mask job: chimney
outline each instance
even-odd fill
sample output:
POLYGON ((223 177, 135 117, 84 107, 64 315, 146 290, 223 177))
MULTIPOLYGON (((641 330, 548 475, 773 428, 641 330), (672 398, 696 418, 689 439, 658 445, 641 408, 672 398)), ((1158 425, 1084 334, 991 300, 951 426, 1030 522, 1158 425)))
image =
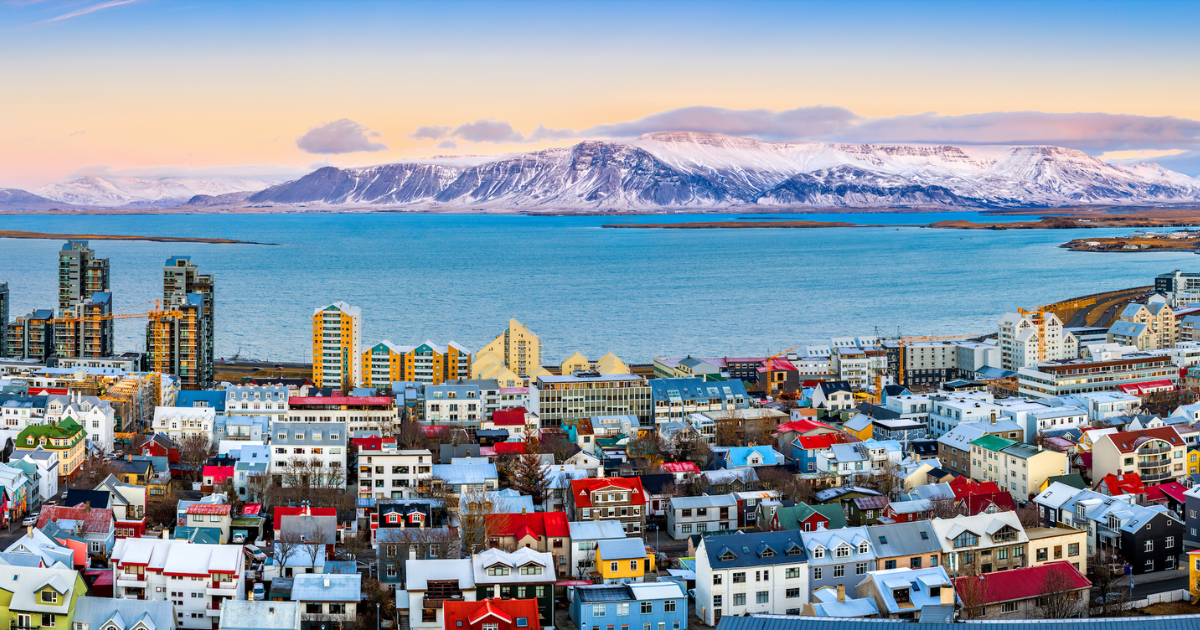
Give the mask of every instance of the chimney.
POLYGON ((126 457, 126 461, 128 462, 132 462, 132 459, 133 455, 131 454, 127 454, 126 457))
POLYGON ((993 415, 990 420, 990 424, 993 425, 997 424, 996 423, 996 419, 995 415, 993 415))
POLYGON ((844 584, 838 584, 837 589, 837 602, 845 602, 846 596, 845 588, 844 584))
POLYGON ((953 586, 942 585, 940 592, 940 604, 945 605, 953 605, 955 602, 955 590, 953 586))
POLYGON ((327 578, 325 578, 324 581, 324 588, 330 588, 330 580, 327 578))
POLYGON ((524 516, 526 516, 526 511, 527 511, 525 507, 522 507, 521 511, 521 515, 524 516))
POLYGON ((409 550, 409 560, 413 561, 417 560, 417 551, 415 545, 410 545, 409 550))
POLYGON ((30 538, 34 538, 33 533, 34 527, 31 525, 27 527, 27 536, 30 538))

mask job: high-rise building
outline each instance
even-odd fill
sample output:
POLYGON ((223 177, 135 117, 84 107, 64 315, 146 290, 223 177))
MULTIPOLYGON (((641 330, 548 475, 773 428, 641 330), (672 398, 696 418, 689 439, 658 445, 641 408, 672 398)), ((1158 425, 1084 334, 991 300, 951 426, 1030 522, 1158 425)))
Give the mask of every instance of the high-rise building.
POLYGON ((324 307, 315 309, 312 317, 313 329, 313 383, 320 387, 331 387, 342 389, 344 383, 356 387, 362 386, 360 341, 361 335, 361 309, 342 301, 338 301, 324 307))
POLYGON ((397 346, 386 340, 373 346, 362 353, 361 368, 362 387, 389 387, 392 382, 417 382, 437 385, 451 380, 471 378, 471 351, 452 341, 444 346, 428 341, 418 346, 397 346))
POLYGON ((515 319, 510 319, 507 328, 491 342, 479 350, 472 366, 472 378, 496 379, 507 387, 526 385, 537 376, 548 373, 541 367, 540 338, 515 319))
POLYGON ((58 289, 60 318, 68 320, 54 323, 53 340, 53 353, 63 357, 106 357, 113 355, 114 324, 112 318, 112 296, 110 292, 109 259, 96 259, 86 240, 70 240, 61 248, 58 259, 59 266, 58 289), (105 319, 87 319, 106 316, 105 319))
POLYGON ((147 326, 147 361, 151 370, 178 375, 183 389, 205 389, 212 385, 214 376, 215 300, 215 286, 213 276, 200 274, 188 257, 172 257, 166 261, 163 273, 163 310, 176 312, 180 315, 166 315, 151 319, 147 326))
POLYGON ((53 355, 53 325, 54 313, 53 309, 39 309, 23 317, 19 317, 4 327, 6 352, 9 358, 26 359, 34 359, 40 361, 45 361, 47 357, 53 355))
MULTIPOLYGON (((9 317, 10 301, 10 296, 7 283, 0 283, 0 331, 6 331, 9 317)), ((7 343, 0 343, 0 357, 7 357, 7 343)))
POLYGON ((1004 315, 999 324, 998 344, 1001 351, 1001 369, 1016 371, 1024 367, 1033 367, 1040 363, 1051 361, 1074 359, 1079 357, 1078 341, 1075 336, 1064 328, 1060 319, 1053 313, 1048 311, 1035 313, 1008 313, 1004 315))

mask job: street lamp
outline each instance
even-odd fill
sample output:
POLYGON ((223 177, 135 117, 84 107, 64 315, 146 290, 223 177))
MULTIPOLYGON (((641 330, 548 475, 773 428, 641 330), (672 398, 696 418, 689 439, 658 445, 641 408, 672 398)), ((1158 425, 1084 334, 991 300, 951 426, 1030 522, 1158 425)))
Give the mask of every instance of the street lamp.
POLYGON ((377 622, 377 630, 379 630, 380 626, 380 604, 381 603, 377 602, 377 616, 376 614, 377 622))

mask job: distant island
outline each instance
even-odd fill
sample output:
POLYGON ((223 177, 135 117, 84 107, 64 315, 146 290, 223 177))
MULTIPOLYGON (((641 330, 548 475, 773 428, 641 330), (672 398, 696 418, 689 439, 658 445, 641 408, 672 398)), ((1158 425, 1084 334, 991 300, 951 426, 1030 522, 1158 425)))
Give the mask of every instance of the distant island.
POLYGON ((177 237, 127 235, 68 234, 48 233, 8 230, 0 230, 0 238, 58 240, 113 240, 136 241, 169 242, 183 242, 219 244, 275 245, 270 243, 263 243, 220 238, 177 237))

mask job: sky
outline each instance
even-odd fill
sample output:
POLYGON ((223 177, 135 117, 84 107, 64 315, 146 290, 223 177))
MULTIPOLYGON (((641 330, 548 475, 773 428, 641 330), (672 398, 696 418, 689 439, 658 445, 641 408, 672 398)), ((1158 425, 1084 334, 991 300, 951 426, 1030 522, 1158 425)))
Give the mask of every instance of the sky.
POLYGON ((1149 161, 1200 176, 1200 40, 1193 31, 1200 18, 1200 3, 1146 2, 474 2, 115 0, 0 0, 0 186, 30 189, 88 174, 292 179, 320 165, 359 166, 437 155, 500 154, 671 130, 707 131, 774 141, 813 140, 966 144, 1051 144, 1076 148, 1105 159, 1149 161))

